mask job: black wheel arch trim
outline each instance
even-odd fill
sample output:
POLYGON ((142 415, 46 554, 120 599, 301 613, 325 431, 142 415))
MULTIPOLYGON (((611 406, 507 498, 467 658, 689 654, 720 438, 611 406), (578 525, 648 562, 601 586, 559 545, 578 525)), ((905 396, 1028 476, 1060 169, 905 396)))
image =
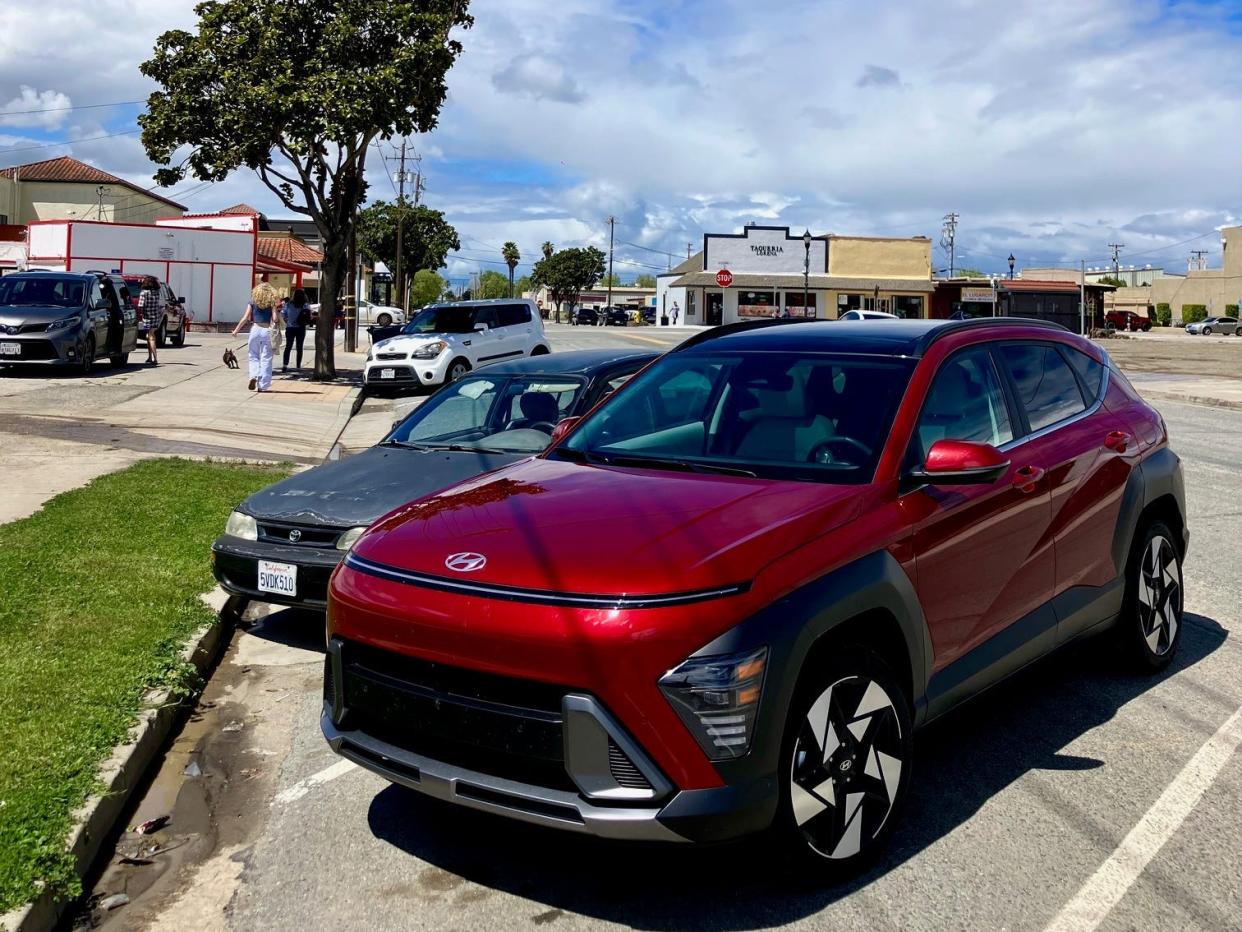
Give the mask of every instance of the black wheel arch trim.
POLYGON ((1156 450, 1133 469, 1125 487, 1112 545, 1112 557, 1118 574, 1124 576, 1133 542, 1139 531, 1143 513, 1153 504, 1165 498, 1171 499, 1176 505, 1182 538, 1179 542, 1184 558, 1189 542, 1183 471, 1180 459, 1171 448, 1165 446, 1156 450))

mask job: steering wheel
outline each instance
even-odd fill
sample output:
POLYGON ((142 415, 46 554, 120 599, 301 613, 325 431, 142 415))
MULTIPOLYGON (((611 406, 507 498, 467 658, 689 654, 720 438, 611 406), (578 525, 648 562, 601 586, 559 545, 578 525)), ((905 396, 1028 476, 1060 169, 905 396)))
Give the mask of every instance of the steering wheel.
POLYGON ((526 429, 539 430, 551 435, 555 429, 556 424, 546 421, 537 421, 526 425, 526 429))
POLYGON ((872 449, 857 439, 846 436, 837 436, 821 442, 811 449, 806 462, 827 465, 842 462, 852 465, 861 465, 850 459, 839 459, 832 454, 833 447, 839 447, 863 454, 864 460, 870 459, 873 455, 872 449))

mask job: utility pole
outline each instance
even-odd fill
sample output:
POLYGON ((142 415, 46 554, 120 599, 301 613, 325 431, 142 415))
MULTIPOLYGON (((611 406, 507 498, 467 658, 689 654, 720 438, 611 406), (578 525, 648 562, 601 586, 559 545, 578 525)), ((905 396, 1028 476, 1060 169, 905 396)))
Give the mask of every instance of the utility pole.
POLYGON ((613 255, 616 217, 610 216, 608 220, 610 231, 609 257, 606 308, 605 314, 612 306, 613 261, 613 255))
POLYGON ((1112 251, 1112 258, 1114 273, 1114 278, 1119 279, 1119 258, 1120 250, 1124 248, 1124 244, 1110 243, 1109 247, 1112 251))
POLYGON ((408 141, 403 139, 400 152, 399 189, 397 209, 397 229, 396 244, 395 275, 398 291, 397 306, 406 312, 406 294, 402 270, 403 256, 403 231, 405 188, 406 173, 405 166, 408 141))
POLYGON ((686 252, 686 257, 687 259, 691 258, 693 249, 693 243, 687 243, 686 252))
POLYGON ((1080 331, 1083 336, 1087 336, 1086 315, 1085 288, 1085 260, 1081 260, 1080 281, 1080 331))
POLYGON ((947 250, 949 257, 949 268, 950 278, 955 277, 955 238, 959 217, 958 213, 952 212, 944 217, 940 243, 942 248, 947 250))
POLYGON ((1203 250, 1194 250, 1192 253, 1192 258, 1187 270, 1197 270, 1201 271, 1206 269, 1206 257, 1209 251, 1203 250))
POLYGON ((104 185, 99 185, 97 188, 98 210, 97 216, 99 220, 103 221, 103 199, 106 194, 110 193, 110 188, 104 185))

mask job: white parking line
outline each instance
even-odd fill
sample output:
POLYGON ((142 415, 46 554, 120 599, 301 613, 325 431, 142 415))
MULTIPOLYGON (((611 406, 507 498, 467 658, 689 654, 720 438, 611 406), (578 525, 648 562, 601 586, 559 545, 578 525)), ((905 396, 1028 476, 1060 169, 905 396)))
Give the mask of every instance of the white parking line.
POLYGON ((303 797, 313 788, 336 779, 358 768, 357 764, 348 760, 341 760, 331 766, 309 777, 299 781, 279 793, 275 797, 275 802, 285 804, 295 801, 303 797))
POLYGON ((1242 709, 1238 709, 1199 750, 1115 850, 1046 928, 1044 932, 1088 932, 1097 928, 1140 876, 1152 859, 1182 824, 1242 742, 1242 709))

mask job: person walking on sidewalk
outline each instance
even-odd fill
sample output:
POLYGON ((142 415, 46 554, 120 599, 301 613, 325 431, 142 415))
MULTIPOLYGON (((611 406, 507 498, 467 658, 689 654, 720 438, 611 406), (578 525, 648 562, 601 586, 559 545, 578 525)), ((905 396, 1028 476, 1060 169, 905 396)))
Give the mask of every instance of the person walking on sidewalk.
POLYGON ((288 371, 291 352, 296 344, 296 369, 302 369, 303 350, 306 328, 311 313, 307 301, 307 297, 304 289, 296 289, 291 299, 285 303, 283 311, 285 322, 285 345, 283 355, 282 373, 288 371))
POLYGON ((158 280, 151 276, 145 276, 142 282, 139 298, 139 311, 146 329, 148 354, 147 365, 158 366, 157 343, 159 328, 162 323, 163 311, 158 280))
POLYGON ((269 390, 272 379, 273 355, 271 333, 275 315, 275 309, 279 301, 279 294, 270 283, 264 282, 253 288, 250 302, 243 317, 232 332, 235 337, 247 323, 252 323, 248 341, 249 372, 250 376, 249 389, 264 392, 269 390))

